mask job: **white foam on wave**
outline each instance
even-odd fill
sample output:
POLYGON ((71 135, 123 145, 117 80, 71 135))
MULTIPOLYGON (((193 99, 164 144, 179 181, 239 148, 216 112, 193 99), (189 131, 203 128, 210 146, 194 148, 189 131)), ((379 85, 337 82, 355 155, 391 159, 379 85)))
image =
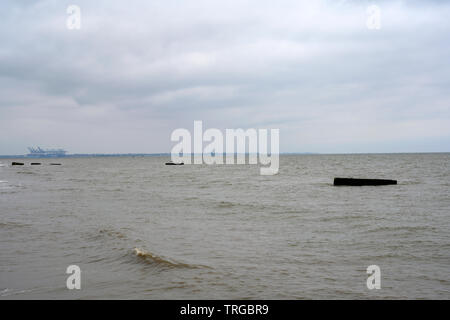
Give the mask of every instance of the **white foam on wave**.
POLYGON ((25 293, 29 293, 37 290, 39 289, 32 289, 16 290, 7 288, 1 291, 0 292, 0 297, 4 297, 8 296, 17 295, 25 293))
POLYGON ((0 180, 0 190, 7 190, 12 189, 12 186, 8 184, 8 181, 4 181, 0 180))

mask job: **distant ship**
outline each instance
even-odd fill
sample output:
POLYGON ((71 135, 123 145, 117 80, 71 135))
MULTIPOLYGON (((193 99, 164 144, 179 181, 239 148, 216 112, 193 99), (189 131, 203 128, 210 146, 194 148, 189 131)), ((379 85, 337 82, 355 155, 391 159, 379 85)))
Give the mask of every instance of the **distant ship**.
POLYGON ((41 158, 58 157, 65 157, 67 151, 66 151, 62 149, 43 149, 39 147, 34 148, 30 147, 28 147, 29 152, 31 152, 26 156, 29 157, 41 158))

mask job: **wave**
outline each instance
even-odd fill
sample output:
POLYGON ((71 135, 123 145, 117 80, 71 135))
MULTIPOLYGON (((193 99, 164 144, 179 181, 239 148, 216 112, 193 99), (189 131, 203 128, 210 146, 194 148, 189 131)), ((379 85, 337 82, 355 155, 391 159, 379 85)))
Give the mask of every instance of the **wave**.
POLYGON ((142 261, 152 264, 154 264, 171 268, 193 268, 206 267, 204 266, 192 265, 175 261, 171 259, 164 258, 160 256, 154 254, 148 251, 142 250, 144 249, 134 248, 133 251, 136 257, 137 257, 143 260, 142 261))
POLYGON ((216 206, 219 208, 230 208, 235 206, 235 204, 231 202, 226 201, 222 201, 216 206))
POLYGON ((100 232, 98 233, 106 235, 110 237, 121 239, 126 239, 127 237, 124 233, 111 229, 102 229, 98 231, 100 232))
POLYGON ((94 230, 86 233, 85 237, 90 241, 99 241, 122 240, 126 240, 128 239, 127 235, 120 231, 108 227, 104 227, 104 228, 94 230))
POLYGON ((0 179, 0 189, 8 189, 11 187, 8 185, 8 181, 1 181, 0 179))
POLYGON ((0 222, 0 228, 8 228, 6 229, 15 228, 19 228, 28 227, 31 225, 27 224, 12 222, 0 222))
POLYGON ((0 297, 4 297, 16 295, 27 293, 29 293, 39 290, 37 289, 29 289, 17 290, 7 288, 0 291, 0 297))
POLYGON ((107 248, 112 249, 107 251, 113 254, 108 256, 113 259, 117 259, 117 254, 119 254, 121 259, 124 259, 124 262, 136 264, 136 262, 150 266, 160 270, 179 268, 187 268, 191 269, 202 268, 211 268, 203 265, 193 265, 181 262, 155 254, 151 252, 134 246, 135 246, 142 242, 140 239, 131 239, 124 233, 113 228, 103 227, 103 228, 95 230, 95 232, 90 232, 86 234, 87 238, 92 244, 95 247, 99 246, 103 253, 107 248), (135 248, 132 251, 132 256, 130 253, 130 244, 135 248))
POLYGON ((8 181, 0 181, 0 194, 15 193, 18 191, 16 189, 21 186, 15 186, 8 183, 8 181))
POLYGON ((429 231, 435 231, 436 229, 435 227, 423 225, 418 225, 420 226, 381 226, 370 229, 364 232, 370 233, 385 232, 395 232, 404 231, 414 233, 412 232, 429 231))
POLYGON ((50 188, 47 190, 52 192, 57 191, 61 191, 78 192, 83 191, 83 189, 79 188, 50 188))
POLYGON ((32 171, 17 171, 18 174, 26 174, 33 175, 37 175, 37 173, 32 171))
POLYGON ((20 192, 10 187, 7 188, 1 188, 0 190, 0 194, 14 194, 20 192))

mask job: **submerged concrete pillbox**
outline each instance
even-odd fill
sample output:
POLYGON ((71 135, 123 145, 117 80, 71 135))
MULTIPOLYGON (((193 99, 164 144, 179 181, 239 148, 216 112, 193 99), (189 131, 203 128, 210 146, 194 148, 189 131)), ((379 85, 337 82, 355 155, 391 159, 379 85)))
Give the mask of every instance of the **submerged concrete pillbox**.
POLYGON ((368 186, 389 185, 393 185, 397 184, 397 180, 379 179, 365 179, 345 178, 334 178, 334 185, 337 186, 368 186))

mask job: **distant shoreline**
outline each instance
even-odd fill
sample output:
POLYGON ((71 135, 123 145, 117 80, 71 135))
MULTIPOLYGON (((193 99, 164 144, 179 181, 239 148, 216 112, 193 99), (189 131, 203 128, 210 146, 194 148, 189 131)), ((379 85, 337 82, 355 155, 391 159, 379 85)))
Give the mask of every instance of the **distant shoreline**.
MULTIPOLYGON (((14 158, 39 159, 37 158, 44 159, 48 158, 51 159, 74 158, 100 157, 141 157, 164 156, 171 156, 171 153, 153 153, 149 154, 143 153, 128 153, 126 154, 66 154, 65 156, 53 157, 36 157, 24 155, 0 155, 0 158, 14 158)), ((280 155, 309 155, 316 154, 318 153, 280 153, 280 155)), ((190 154, 193 155, 198 155, 196 154, 190 154)), ((245 154, 248 155, 248 153, 245 154)))
POLYGON ((152 154, 131 153, 127 154, 66 154, 65 156, 55 157, 35 157, 24 155, 0 155, 0 158, 12 158, 39 159, 56 159, 73 158, 77 158, 100 157, 133 157, 140 156, 138 157, 157 156, 170 156, 170 153, 158 153, 152 154))
MULTIPOLYGON (((0 158, 7 159, 53 159, 76 158, 81 158, 104 157, 146 157, 171 156, 171 153, 152 153, 148 154, 144 153, 129 153, 125 154, 67 154, 61 157, 32 157, 25 155, 0 155, 0 158)), ((288 153, 280 153, 280 155, 372 155, 395 154, 441 154, 450 153, 450 152, 389 152, 385 153, 381 152, 369 153, 314 153, 304 152, 292 153, 286 152, 288 153)))

